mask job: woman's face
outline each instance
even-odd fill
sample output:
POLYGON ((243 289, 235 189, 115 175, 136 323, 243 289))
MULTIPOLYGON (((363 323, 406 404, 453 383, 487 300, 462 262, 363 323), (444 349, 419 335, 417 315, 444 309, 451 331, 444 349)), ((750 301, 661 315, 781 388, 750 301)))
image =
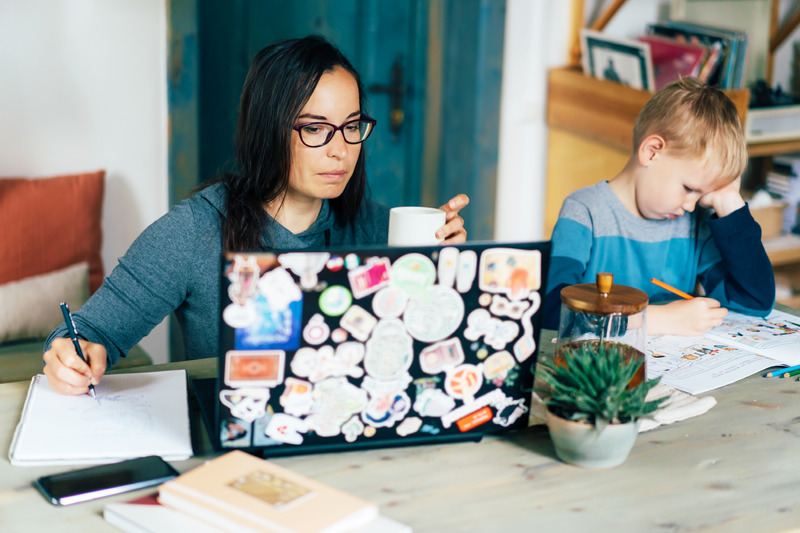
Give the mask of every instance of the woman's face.
MULTIPOLYGON (((332 139, 323 146, 311 148, 303 144, 298 131, 292 131, 291 150, 291 165, 287 195, 287 200, 301 203, 335 198, 341 195, 353 173, 361 150, 361 144, 347 144, 341 131, 336 131, 332 139)), ((322 75, 316 88, 297 119, 296 124, 305 124, 313 122, 327 122, 337 126, 361 116, 358 88, 354 77, 344 69, 338 66, 322 75)))

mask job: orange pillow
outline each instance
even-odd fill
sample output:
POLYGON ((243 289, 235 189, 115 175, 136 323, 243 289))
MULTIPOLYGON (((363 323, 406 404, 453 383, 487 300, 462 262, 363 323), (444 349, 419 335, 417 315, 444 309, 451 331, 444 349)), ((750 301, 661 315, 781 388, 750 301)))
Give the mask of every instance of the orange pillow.
POLYGON ((85 261, 89 263, 89 279, 90 291, 94 292, 102 283, 104 274, 101 253, 102 236, 101 223, 105 170, 95 172, 36 179, 16 178, 0 178, 0 280, 1 284, 55 271, 85 261))

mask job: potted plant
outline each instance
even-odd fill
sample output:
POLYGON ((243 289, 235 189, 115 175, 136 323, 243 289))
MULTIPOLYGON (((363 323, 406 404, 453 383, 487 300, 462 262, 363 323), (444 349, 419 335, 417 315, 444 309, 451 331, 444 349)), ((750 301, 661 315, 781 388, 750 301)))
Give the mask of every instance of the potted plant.
POLYGON ((643 362, 640 358, 626 358, 620 343, 603 342, 593 345, 579 344, 559 353, 559 362, 542 361, 541 379, 549 388, 539 391, 545 393, 546 422, 558 456, 562 461, 589 468, 611 468, 624 462, 633 446, 638 432, 640 418, 649 418, 665 399, 647 401, 646 396, 649 390, 659 382, 659 378, 632 385, 631 380, 643 362))

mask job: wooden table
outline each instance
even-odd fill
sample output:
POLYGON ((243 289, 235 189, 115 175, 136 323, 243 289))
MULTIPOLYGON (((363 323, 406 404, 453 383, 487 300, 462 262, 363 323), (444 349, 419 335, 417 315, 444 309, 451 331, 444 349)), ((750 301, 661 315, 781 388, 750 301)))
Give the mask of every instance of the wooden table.
MULTIPOLYGON (((710 393, 719 403, 706 414, 640 434, 626 463, 612 470, 588 470, 558 462, 545 427, 536 426, 500 437, 486 437, 480 442, 313 455, 274 459, 278 464, 378 503, 384 515, 412 526, 416 533, 430 532, 603 531, 726 531, 775 532, 800 527, 800 383, 787 379, 765 379, 758 374, 710 393)), ((131 499, 144 491, 62 508, 49 505, 30 484, 38 476, 71 468, 65 467, 12 467, 7 460, 7 451, 25 399, 28 382, 0 384, 0 446, 4 451, 0 463, 0 532, 30 533, 44 530, 81 533, 118 531, 102 519, 102 506, 109 501, 131 499)), ((181 471, 189 470, 211 454, 205 430, 194 408, 192 427, 196 458, 173 464, 181 471)), ((215 359, 137 368, 130 371, 186 368, 192 378, 214 375, 215 359)), ((542 350, 552 350, 553 332, 543 332, 542 350)))

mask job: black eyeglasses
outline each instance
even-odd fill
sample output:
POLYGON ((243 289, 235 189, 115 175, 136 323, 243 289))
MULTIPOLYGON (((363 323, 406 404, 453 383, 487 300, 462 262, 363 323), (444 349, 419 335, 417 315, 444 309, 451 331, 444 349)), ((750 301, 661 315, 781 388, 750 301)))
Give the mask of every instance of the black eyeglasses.
POLYGON ((296 125, 292 128, 297 131, 303 144, 309 147, 320 147, 325 145, 330 142, 336 132, 341 130, 344 140, 349 144, 360 144, 368 138, 377 121, 363 114, 359 119, 351 120, 339 126, 325 122, 316 122, 296 125))

